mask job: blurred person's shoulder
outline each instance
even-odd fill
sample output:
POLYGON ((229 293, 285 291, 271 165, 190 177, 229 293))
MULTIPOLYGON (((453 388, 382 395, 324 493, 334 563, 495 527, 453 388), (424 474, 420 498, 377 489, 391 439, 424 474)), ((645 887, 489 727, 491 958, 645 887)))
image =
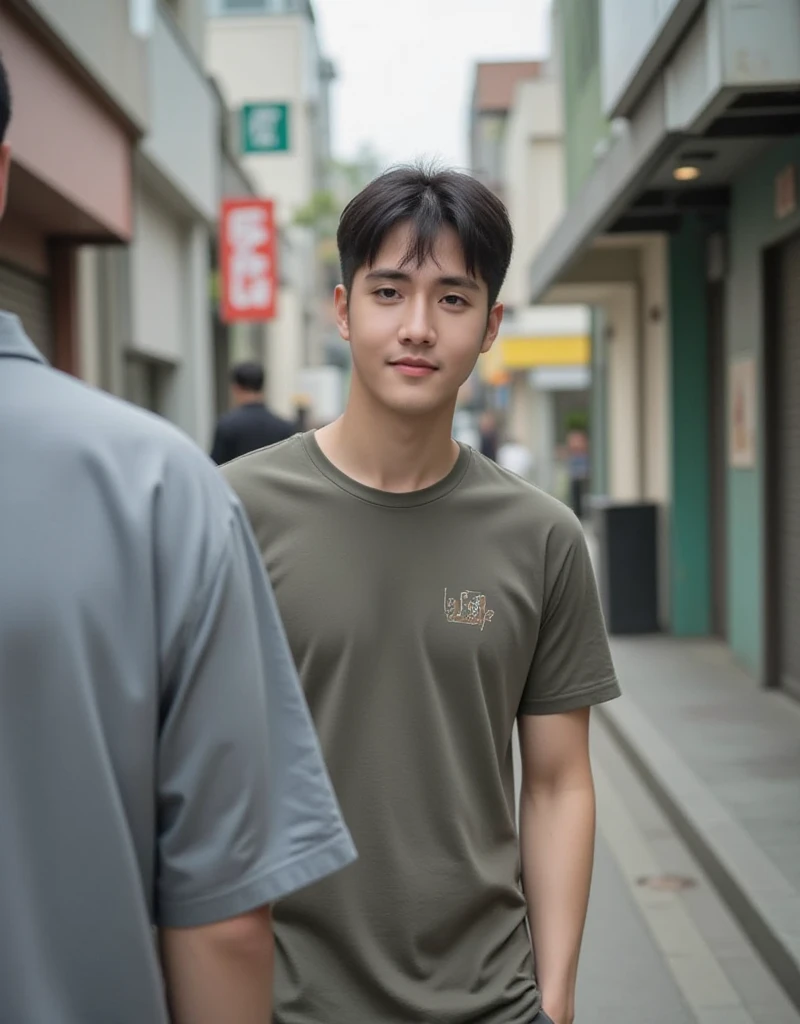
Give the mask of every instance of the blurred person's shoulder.
POLYGON ((3 374, 8 387, 0 386, 0 431, 16 437, 13 462, 30 473, 46 474, 50 465, 68 466, 76 487, 83 478, 101 484, 109 505, 126 506, 136 520, 137 513, 156 506, 172 514, 223 526, 229 522, 235 500, 211 460, 183 431, 165 419, 40 362, 11 359, 3 374))

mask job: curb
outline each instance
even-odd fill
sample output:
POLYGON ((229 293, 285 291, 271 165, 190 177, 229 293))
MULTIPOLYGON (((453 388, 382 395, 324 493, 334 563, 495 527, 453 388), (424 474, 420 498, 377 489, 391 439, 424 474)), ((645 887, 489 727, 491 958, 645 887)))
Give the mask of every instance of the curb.
POLYGON ((638 772, 708 875, 722 898, 791 1001, 800 1011, 800 895, 706 786, 686 764, 629 697, 595 709, 623 752, 638 772))

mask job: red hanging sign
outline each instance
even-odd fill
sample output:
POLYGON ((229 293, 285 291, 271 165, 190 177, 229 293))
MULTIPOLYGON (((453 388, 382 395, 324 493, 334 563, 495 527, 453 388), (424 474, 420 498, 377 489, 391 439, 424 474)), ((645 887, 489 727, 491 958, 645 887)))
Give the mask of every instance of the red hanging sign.
POLYGON ((223 322, 228 323, 243 321, 265 321, 276 317, 278 280, 277 267, 277 244, 273 201, 262 199, 232 199, 222 201, 220 220, 221 284, 220 309, 223 322))

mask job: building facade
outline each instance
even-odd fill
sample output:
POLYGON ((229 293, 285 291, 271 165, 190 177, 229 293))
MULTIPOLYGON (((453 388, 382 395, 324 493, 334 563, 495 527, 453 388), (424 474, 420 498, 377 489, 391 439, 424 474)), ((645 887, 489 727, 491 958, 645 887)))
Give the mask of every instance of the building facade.
POLYGON ((587 412, 589 393, 590 320, 588 307, 568 303, 534 306, 529 302, 528 276, 531 259, 560 217, 565 205, 563 120, 560 83, 550 62, 480 63, 476 69, 470 132, 473 173, 505 201, 515 232, 514 253, 500 298, 506 306, 499 339, 479 364, 481 375, 501 413, 505 436, 527 446, 533 457, 532 477, 538 485, 568 500, 569 486, 562 454, 570 427, 587 412))
MULTIPOLYGON (((604 451, 595 490, 620 498, 657 500, 661 508, 662 625, 679 635, 719 635, 762 683, 800 694, 800 643, 795 625, 800 615, 800 551, 793 501, 800 483, 800 306, 800 255, 797 167, 800 156, 800 4, 775 0, 744 5, 725 0, 596 0, 596 35, 597 69, 578 74, 575 36, 562 32, 565 91, 597 115, 590 159, 575 157, 573 193, 566 213, 532 261, 529 279, 531 299, 561 294, 568 287, 588 301, 611 288, 632 293, 627 358, 615 354, 621 336, 605 304, 596 304, 594 427, 604 451)), ((574 15, 578 0, 559 0, 562 26, 574 15)), ((567 125, 567 133, 580 133, 577 119, 567 125)))
POLYGON ((123 246, 134 236, 134 153, 147 127, 149 108, 143 44, 130 33, 127 4, 91 0, 66 6, 53 0, 4 4, 0 14, 0 38, 13 96, 13 113, 9 136, 13 157, 8 207, 0 232, 0 307, 20 315, 27 330, 44 354, 60 369, 79 374, 81 366, 79 261, 82 247, 88 244, 123 246))
POLYGON ((332 65, 321 55, 313 9, 309 0, 209 0, 206 63, 232 113, 234 133, 244 168, 261 195, 274 200, 281 233, 281 261, 277 316, 271 325, 267 356, 269 404, 277 411, 291 416, 301 396, 303 371, 325 361, 324 326, 320 305, 327 283, 317 251, 317 238, 312 226, 298 224, 301 214, 327 186, 331 154, 330 139, 329 87, 334 75, 332 65))
POLYGON ((202 63, 206 11, 203 0, 84 0, 67 6, 54 0, 19 0, 0 11, 3 48, 15 100, 10 140, 15 155, 8 214, 0 230, 0 306, 20 314, 31 336, 55 365, 172 420, 202 447, 209 446, 215 416, 223 403, 225 367, 218 350, 230 348, 227 332, 218 330, 211 286, 218 209, 224 193, 253 190, 235 159, 226 110, 202 63))

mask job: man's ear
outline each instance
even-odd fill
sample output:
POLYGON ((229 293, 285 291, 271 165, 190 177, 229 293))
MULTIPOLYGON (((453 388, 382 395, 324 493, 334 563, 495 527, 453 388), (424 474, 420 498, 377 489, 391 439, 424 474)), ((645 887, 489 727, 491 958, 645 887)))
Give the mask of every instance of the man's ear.
POLYGON ((489 314, 486 331, 484 337, 481 347, 481 353, 483 354, 489 351, 497 337, 504 313, 504 305, 498 302, 492 308, 489 314))
POLYGON ((343 340, 350 341, 350 336, 348 298, 348 293, 343 285, 337 285, 334 294, 334 305, 338 330, 343 340))

